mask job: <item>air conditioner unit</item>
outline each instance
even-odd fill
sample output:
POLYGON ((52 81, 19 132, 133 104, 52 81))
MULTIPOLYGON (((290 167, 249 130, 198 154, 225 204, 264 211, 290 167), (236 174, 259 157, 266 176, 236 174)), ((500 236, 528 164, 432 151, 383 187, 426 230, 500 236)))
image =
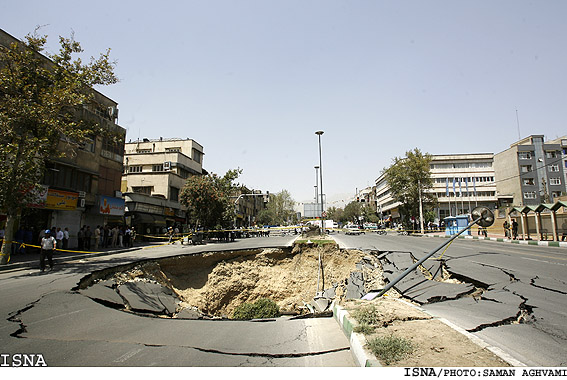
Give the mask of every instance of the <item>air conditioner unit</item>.
POLYGON ((172 164, 169 160, 168 162, 164 162, 163 167, 165 172, 166 171, 171 170, 172 165, 170 164, 172 164))
POLYGON ((108 110, 108 114, 111 119, 117 119, 118 117, 118 108, 114 106, 110 107, 108 107, 107 112, 108 110))

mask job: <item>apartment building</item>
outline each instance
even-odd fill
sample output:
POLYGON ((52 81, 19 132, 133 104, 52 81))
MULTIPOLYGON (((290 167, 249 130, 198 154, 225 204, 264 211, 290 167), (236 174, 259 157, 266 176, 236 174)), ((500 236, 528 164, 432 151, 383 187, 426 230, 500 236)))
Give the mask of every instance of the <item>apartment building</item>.
POLYGON ((186 213, 179 201, 180 192, 189 176, 207 174, 203 167, 204 148, 196 141, 189 139, 168 138, 146 139, 125 143, 124 162, 124 171, 122 177, 122 190, 126 205, 126 222, 136 227, 139 232, 159 233, 163 228, 186 222, 186 213))
MULTIPOLYGON (((37 241, 37 231, 55 226, 62 229, 68 228, 70 232, 69 248, 77 247, 77 234, 81 226, 87 225, 94 231, 95 225, 122 221, 124 213, 124 203, 119 194, 122 171, 122 157, 124 150, 125 129, 118 125, 118 103, 94 89, 88 89, 94 97, 90 104, 85 104, 81 110, 77 110, 76 119, 95 122, 107 132, 105 136, 91 136, 90 140, 77 149, 66 143, 62 137, 57 148, 64 155, 49 158, 46 163, 46 169, 42 182, 42 190, 38 195, 37 201, 22 211, 20 227, 36 231, 33 242, 37 241), (112 208, 103 206, 113 204, 112 208)), ((0 29, 0 46, 7 47, 19 40, 0 29)), ((54 64, 46 57, 42 56, 48 66, 54 64)))
POLYGON ((566 180, 565 151, 567 144, 567 138, 558 139, 554 141, 544 142, 544 135, 531 135, 510 145, 508 149, 495 155, 494 159, 495 173, 498 179, 497 186, 499 193, 511 197, 513 206, 521 206, 538 205, 542 203, 554 203, 560 195, 566 192, 566 180))

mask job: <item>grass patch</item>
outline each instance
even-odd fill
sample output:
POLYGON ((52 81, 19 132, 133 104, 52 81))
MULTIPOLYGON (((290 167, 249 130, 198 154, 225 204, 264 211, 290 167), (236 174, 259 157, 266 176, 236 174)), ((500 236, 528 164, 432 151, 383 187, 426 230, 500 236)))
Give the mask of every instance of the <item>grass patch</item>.
POLYGON ((244 303, 240 305, 234 310, 233 314, 232 319, 243 320, 249 320, 259 318, 270 318, 279 317, 280 313, 278 305, 272 300, 264 298, 262 298, 252 303, 244 303))
POLYGON ((382 315, 376 307, 375 305, 366 305, 368 306, 363 306, 357 309, 350 312, 351 316, 361 325, 365 325, 382 326, 383 324, 382 315))
POLYGON ((385 364, 389 365, 403 359, 413 352, 415 348, 411 341, 408 339, 397 337, 393 335, 373 338, 368 341, 368 346, 371 352, 381 361, 385 364))
POLYGON ((357 333, 361 333, 365 335, 369 335, 375 332, 375 327, 371 325, 367 324, 361 324, 354 327, 353 331, 357 333))

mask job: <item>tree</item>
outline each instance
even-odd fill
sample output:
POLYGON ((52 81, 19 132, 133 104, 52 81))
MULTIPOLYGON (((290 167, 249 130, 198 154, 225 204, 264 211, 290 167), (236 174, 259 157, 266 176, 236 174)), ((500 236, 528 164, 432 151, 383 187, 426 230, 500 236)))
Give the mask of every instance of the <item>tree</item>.
POLYGON ((283 190, 275 194, 270 194, 269 201, 265 210, 262 210, 258 215, 257 219, 259 223, 269 225, 284 225, 290 222, 296 222, 296 214, 294 210, 294 201, 287 190, 283 190))
POLYGON ((407 151, 404 158, 395 157, 391 166, 384 171, 392 196, 394 200, 401 203, 400 208, 403 224, 408 228, 410 224, 410 217, 419 217, 419 200, 421 196, 424 207, 435 205, 436 200, 431 193, 425 191, 433 187, 433 183, 430 172, 431 155, 427 154, 423 154, 417 147, 412 151, 407 151))
MULTIPOLYGON (((75 56, 83 51, 79 43, 72 38, 60 38, 60 51, 55 54, 42 54, 48 37, 35 34, 26 36, 25 40, 12 43, 8 48, 0 48, 0 208, 7 216, 5 235, 6 242, 12 241, 15 223, 23 208, 34 200, 35 195, 40 185, 48 158, 71 154, 91 136, 106 133, 100 125, 82 118, 82 109, 93 101, 93 86, 114 84, 118 81, 114 73, 115 63, 109 60, 110 49, 97 59, 91 58, 90 63, 85 64, 75 56), (65 144, 65 149, 61 150, 61 143, 65 144)), ((10 244, 3 244, 1 264, 9 260, 10 244)))
POLYGON ((213 229, 219 226, 224 228, 231 225, 234 215, 234 206, 230 201, 230 196, 235 194, 240 185, 233 183, 243 171, 239 169, 229 170, 222 178, 214 173, 201 176, 193 176, 189 178, 180 193, 180 203, 187 207, 189 218, 193 224, 201 226, 206 229, 213 229))

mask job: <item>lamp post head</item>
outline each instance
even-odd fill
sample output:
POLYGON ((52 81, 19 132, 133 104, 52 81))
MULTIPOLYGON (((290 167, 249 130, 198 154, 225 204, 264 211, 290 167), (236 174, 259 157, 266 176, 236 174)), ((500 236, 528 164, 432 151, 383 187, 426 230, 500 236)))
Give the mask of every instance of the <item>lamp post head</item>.
POLYGON ((323 131, 316 131, 315 134, 320 136, 321 135, 325 132, 323 131))
POLYGON ((318 169, 319 169, 319 166, 316 166, 313 168, 318 169))

